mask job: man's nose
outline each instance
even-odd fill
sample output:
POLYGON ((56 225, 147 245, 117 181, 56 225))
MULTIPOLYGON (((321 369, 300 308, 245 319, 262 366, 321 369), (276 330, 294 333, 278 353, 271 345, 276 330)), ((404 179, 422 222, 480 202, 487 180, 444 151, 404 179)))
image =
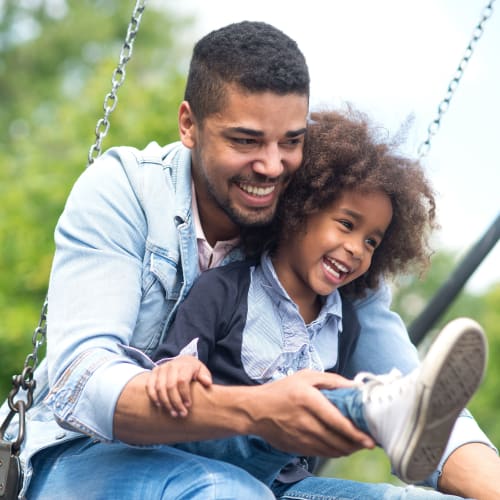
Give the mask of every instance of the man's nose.
POLYGON ((261 149, 259 156, 254 161, 252 167, 255 172, 263 176, 270 178, 277 178, 282 174, 284 169, 282 161, 282 155, 279 146, 276 144, 271 144, 261 149))

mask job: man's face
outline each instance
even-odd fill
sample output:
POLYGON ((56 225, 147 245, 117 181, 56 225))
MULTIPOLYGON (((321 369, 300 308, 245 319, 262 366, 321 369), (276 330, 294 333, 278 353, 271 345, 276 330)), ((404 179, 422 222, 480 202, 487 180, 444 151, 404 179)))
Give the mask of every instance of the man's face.
POLYGON ((182 142, 192 150, 192 172, 197 195, 197 200, 203 227, 208 238, 214 226, 214 239, 222 239, 234 236, 241 226, 258 226, 270 222, 275 212, 278 200, 291 175, 299 166, 301 162, 308 107, 308 96, 295 94, 279 95, 271 92, 245 93, 235 86, 228 86, 225 104, 220 111, 206 117, 201 124, 196 121, 187 103, 182 104, 179 116, 182 142))

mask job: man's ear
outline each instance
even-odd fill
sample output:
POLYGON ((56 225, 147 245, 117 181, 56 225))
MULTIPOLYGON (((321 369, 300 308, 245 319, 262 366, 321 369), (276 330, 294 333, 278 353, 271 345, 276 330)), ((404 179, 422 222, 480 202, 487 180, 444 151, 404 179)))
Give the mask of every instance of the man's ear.
POLYGON ((179 107, 178 118, 178 125, 179 129, 180 139, 183 145, 190 149, 193 148, 196 142, 196 123, 194 115, 187 101, 183 101, 179 107))

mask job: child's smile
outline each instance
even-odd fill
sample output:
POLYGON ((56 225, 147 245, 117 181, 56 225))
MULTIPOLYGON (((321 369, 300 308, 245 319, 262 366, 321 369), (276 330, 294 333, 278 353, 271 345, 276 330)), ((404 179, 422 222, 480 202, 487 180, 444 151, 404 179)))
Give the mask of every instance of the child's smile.
POLYGON ((368 192, 346 191, 326 208, 308 217, 305 230, 289 237, 279 246, 273 262, 280 281, 290 296, 298 305, 301 310, 309 310, 318 305, 317 296, 325 296, 359 277, 369 269, 373 254, 380 243, 392 218, 392 205, 388 196, 380 191, 368 192))
POLYGON ((333 280, 340 283, 352 270, 348 267, 339 261, 331 257, 325 256, 323 260, 324 265, 326 274, 332 276, 333 280))

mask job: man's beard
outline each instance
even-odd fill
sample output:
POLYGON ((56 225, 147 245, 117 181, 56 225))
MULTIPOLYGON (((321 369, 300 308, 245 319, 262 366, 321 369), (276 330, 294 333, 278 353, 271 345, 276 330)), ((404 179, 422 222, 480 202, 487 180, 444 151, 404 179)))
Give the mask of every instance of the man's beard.
POLYGON ((266 226, 271 222, 274 216, 276 209, 274 205, 270 207, 249 209, 245 210, 240 210, 236 207, 232 205, 231 201, 227 198, 222 200, 217 197, 210 184, 208 184, 208 193, 214 202, 228 217, 234 224, 242 228, 253 228, 266 226))
MULTIPOLYGON (((229 197, 222 198, 218 196, 214 186, 207 177, 205 177, 207 192, 214 204, 222 210, 234 224, 242 228, 256 228, 269 225, 273 219, 276 211, 276 202, 272 206, 264 207, 260 207, 248 208, 244 210, 239 209, 233 205, 229 197)), ((241 183, 249 182, 249 179, 239 177, 239 175, 229 179, 229 182, 237 186, 241 183)), ((286 184, 288 179, 281 179, 277 186, 286 184)), ((252 179, 253 183, 256 180, 252 179)))

